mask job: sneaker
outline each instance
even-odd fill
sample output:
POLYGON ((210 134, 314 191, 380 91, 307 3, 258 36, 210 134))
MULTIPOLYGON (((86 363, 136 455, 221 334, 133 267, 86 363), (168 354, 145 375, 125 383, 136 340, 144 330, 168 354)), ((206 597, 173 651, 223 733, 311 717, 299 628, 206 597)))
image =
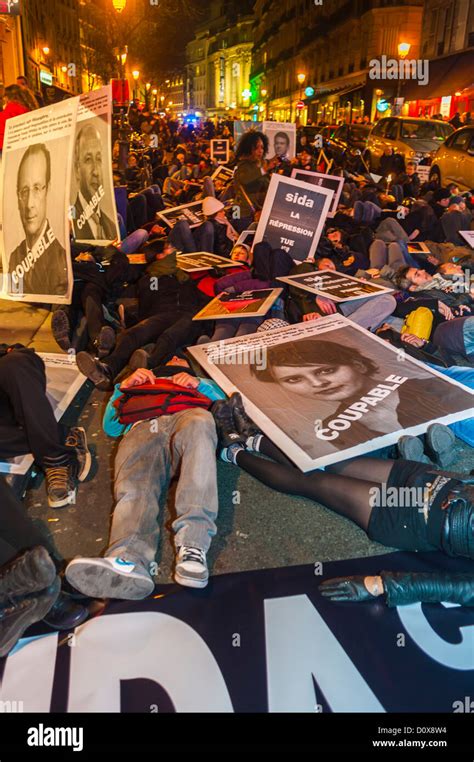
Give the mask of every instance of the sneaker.
POLYGON ((0 568, 0 602, 11 596, 23 596, 43 590, 52 584, 57 574, 54 563, 45 547, 41 546, 36 546, 31 549, 25 551, 8 563, 0 568))
POLYGON ((75 503, 76 495, 76 485, 73 473, 74 466, 69 465, 67 466, 57 466, 45 469, 47 495, 48 497, 48 503, 51 508, 61 508, 75 503))
POLYGON ((228 447, 233 444, 238 443, 245 444, 246 437, 239 433, 233 415, 233 409, 229 400, 219 400, 211 406, 211 412, 214 418, 220 445, 224 448, 228 447))
POLYGON ((61 309, 59 309, 53 312, 51 326, 53 336, 60 348, 67 352, 71 349, 70 334, 70 326, 69 317, 66 311, 61 309))
POLYGON ((130 600, 137 600, 144 599, 154 591, 155 586, 154 581, 142 562, 134 562, 122 557, 88 558, 78 557, 70 562, 66 569, 66 578, 71 585, 85 595, 94 598, 110 598, 130 600))
POLYGON ((99 360, 94 358, 87 352, 82 351, 76 355, 76 362, 80 372, 93 382, 98 389, 105 391, 113 390, 113 381, 110 370, 107 365, 99 360))
POLYGON ((185 546, 178 547, 176 559, 176 564, 174 578, 177 583, 184 586, 195 588, 202 588, 206 587, 208 583, 209 575, 206 558, 206 553, 202 550, 197 548, 185 546))
POLYGON ((103 326, 100 331, 99 335, 94 344, 97 351, 97 355, 99 359, 104 357, 110 354, 115 345, 116 337, 115 332, 111 326, 103 326))
POLYGON ((16 644, 23 634, 30 626, 44 618, 57 600, 60 590, 60 581, 57 576, 51 585, 42 592, 32 596, 12 599, 10 604, 0 610, 0 658, 6 656, 16 644))
POLYGON ((398 449, 399 457, 405 460, 409 460, 424 463, 432 463, 424 453, 424 446, 422 441, 415 436, 405 435, 400 438, 398 442, 398 449))
POLYGON ((250 437, 261 433, 261 431, 253 422, 246 413, 240 393, 234 393, 230 398, 230 404, 232 408, 233 418, 237 427, 237 430, 246 440, 250 437))
POLYGON ((129 362, 129 368, 133 371, 143 368, 148 369, 148 365, 149 355, 145 349, 137 349, 133 353, 129 362))
POLYGON ((71 427, 65 441, 66 446, 74 448, 77 460, 78 467, 77 472, 77 478, 79 482, 85 481, 90 471, 92 463, 92 457, 89 449, 88 449, 86 432, 84 428, 80 427, 71 427))
POLYGON ((438 423, 429 425, 426 436, 426 446, 425 451, 432 461, 442 468, 452 465, 456 459, 456 439, 454 434, 449 427, 438 423))

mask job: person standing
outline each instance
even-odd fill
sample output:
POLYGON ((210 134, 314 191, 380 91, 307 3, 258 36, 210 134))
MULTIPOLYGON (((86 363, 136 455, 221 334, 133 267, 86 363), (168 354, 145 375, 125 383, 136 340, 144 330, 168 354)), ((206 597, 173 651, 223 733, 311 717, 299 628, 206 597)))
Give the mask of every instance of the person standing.
POLYGON ((5 106, 3 110, 0 114, 0 151, 3 150, 6 122, 10 118, 29 112, 31 109, 31 102, 28 97, 27 91, 16 85, 11 85, 6 87, 4 96, 5 100, 5 106))

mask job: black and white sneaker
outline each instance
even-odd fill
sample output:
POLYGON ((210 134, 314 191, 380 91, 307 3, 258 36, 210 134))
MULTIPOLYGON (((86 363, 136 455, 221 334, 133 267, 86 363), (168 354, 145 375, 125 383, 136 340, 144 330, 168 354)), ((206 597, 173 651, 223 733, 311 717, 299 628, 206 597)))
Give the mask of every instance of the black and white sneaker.
POLYGON ((87 436, 84 428, 80 427, 74 427, 70 429, 65 442, 66 446, 74 448, 77 460, 78 467, 77 470, 77 478, 79 482, 85 481, 90 471, 92 463, 92 459, 90 451, 87 444, 87 436))
POLYGON ((51 508, 61 508, 76 503, 76 481, 74 473, 76 467, 71 464, 66 466, 56 466, 45 468, 46 484, 48 503, 51 508))
POLYGON ((71 561, 66 568, 66 578, 71 585, 85 595, 94 598, 110 598, 130 600, 140 600, 145 598, 153 592, 155 587, 154 581, 142 562, 134 561, 121 557, 102 557, 92 558, 80 557, 71 561))
POLYGON ((206 558, 206 553, 202 550, 197 548, 186 546, 180 546, 177 551, 175 572, 174 577, 176 582, 181 585, 193 588, 203 588, 207 586, 209 577, 209 573, 206 558))
POLYGON ((51 327, 54 338, 60 348, 67 352, 71 349, 70 334, 70 326, 69 317, 66 311, 59 308, 58 310, 54 311, 52 315, 51 327))
POLYGON ((247 438, 238 432, 236 423, 234 419, 232 406, 229 400, 219 400, 211 406, 211 412, 214 418, 220 445, 224 448, 236 443, 245 444, 247 438))

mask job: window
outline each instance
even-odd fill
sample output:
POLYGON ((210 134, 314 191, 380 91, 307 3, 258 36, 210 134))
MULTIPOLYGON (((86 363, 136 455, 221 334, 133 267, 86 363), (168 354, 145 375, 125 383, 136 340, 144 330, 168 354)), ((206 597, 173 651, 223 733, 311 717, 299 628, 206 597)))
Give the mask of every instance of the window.
POLYGON ((398 122, 395 120, 388 120, 387 125, 385 132, 385 137, 390 140, 396 140, 398 132, 398 122))
POLYGON ((378 124, 372 129, 372 134, 376 136, 382 136, 384 135, 389 122, 389 120, 387 119, 383 119, 378 122, 378 124))
POLYGON ((457 134, 454 137, 451 143, 450 142, 450 147, 454 149, 463 151, 467 151, 470 142, 474 141, 474 132, 468 129, 466 130, 462 130, 457 134))

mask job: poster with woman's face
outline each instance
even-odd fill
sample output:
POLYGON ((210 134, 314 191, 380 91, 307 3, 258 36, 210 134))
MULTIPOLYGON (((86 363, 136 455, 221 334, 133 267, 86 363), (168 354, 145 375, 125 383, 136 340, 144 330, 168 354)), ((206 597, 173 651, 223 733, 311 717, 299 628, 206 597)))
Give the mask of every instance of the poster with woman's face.
POLYGON ((228 395, 238 390, 242 395, 247 412, 266 435, 304 472, 379 449, 394 443, 404 434, 418 435, 426 431, 429 424, 435 422, 452 423, 472 416, 474 392, 424 365, 341 316, 332 316, 315 321, 192 348, 191 353, 228 395))

